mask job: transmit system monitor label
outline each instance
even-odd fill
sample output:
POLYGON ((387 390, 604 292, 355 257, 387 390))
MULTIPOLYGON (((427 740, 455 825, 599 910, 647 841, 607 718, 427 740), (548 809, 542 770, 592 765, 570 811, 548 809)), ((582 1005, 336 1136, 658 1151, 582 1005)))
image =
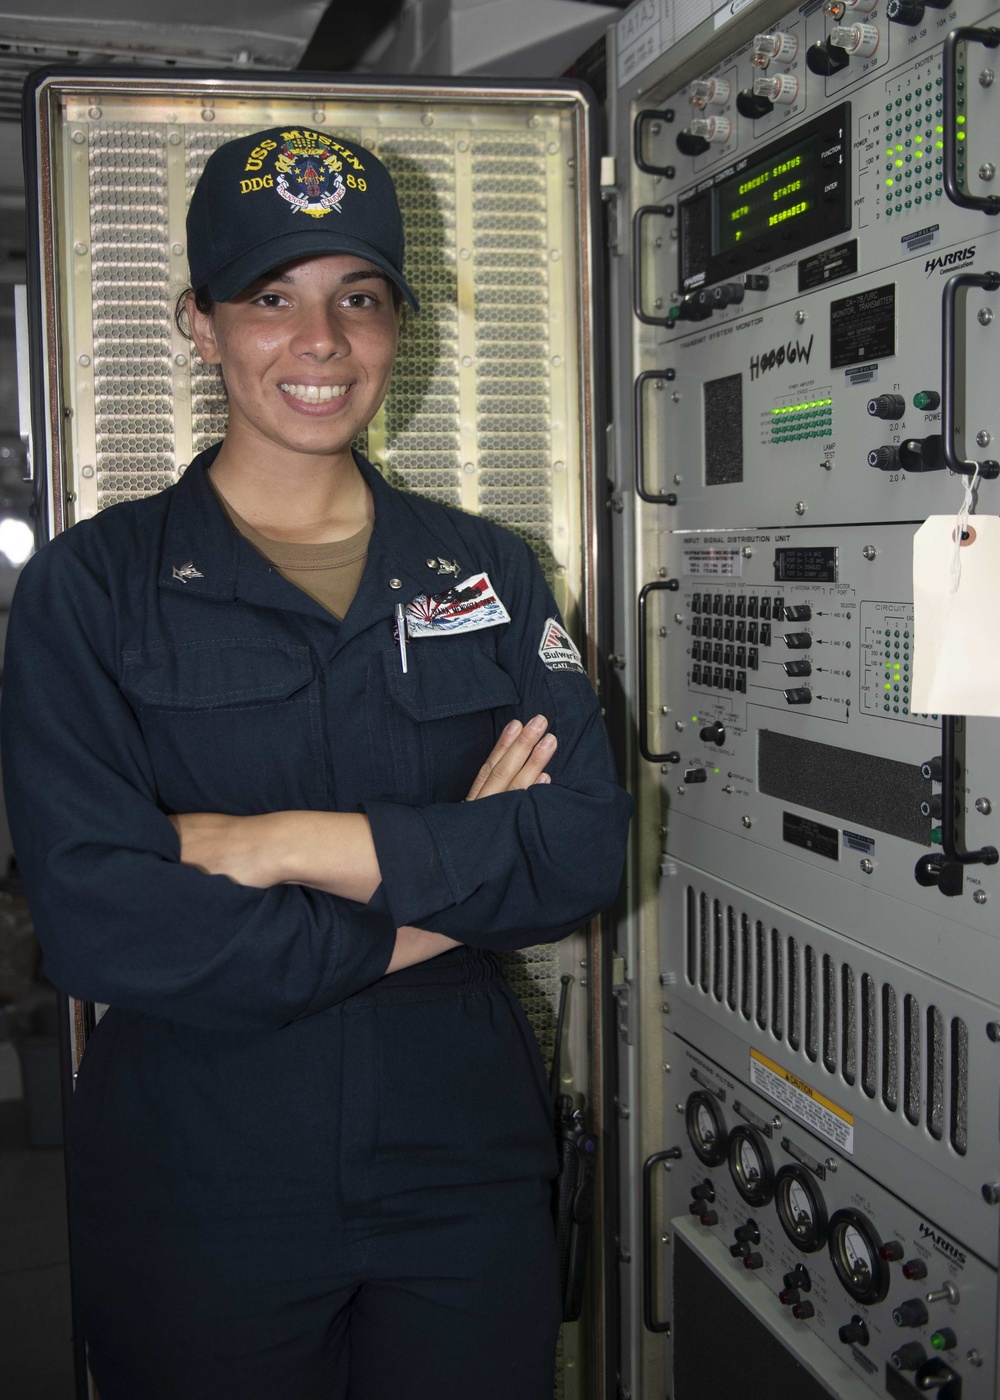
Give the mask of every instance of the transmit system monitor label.
POLYGON ((819 1136, 831 1143, 842 1152, 854 1155, 854 1119, 852 1115, 813 1089, 802 1080, 755 1050, 750 1050, 750 1081, 753 1087, 807 1125, 819 1136))

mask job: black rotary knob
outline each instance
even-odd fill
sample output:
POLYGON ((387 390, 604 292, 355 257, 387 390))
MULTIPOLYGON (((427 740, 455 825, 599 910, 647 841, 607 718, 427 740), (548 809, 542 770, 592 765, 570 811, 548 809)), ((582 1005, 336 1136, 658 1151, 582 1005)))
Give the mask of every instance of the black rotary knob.
POLYGON ((854 1315, 849 1322, 840 1327, 838 1333, 840 1341, 846 1345, 857 1344, 866 1347, 869 1343, 869 1332, 865 1321, 858 1315, 854 1315))
POLYGON ((901 1371, 910 1371, 915 1370, 923 1364, 926 1359, 926 1353, 924 1347, 918 1342, 907 1342, 900 1346, 891 1356, 892 1365, 901 1371))
POLYGON ((917 0, 888 0, 886 8, 886 16, 889 21, 913 27, 917 26, 922 22, 924 14, 924 5, 917 0))
POLYGON ((869 400, 867 406, 868 415, 884 420, 898 421, 905 415, 905 401, 901 395, 894 393, 886 393, 874 397, 869 400))
POLYGON ((870 467, 885 471, 899 470, 900 465, 898 449, 894 446, 883 446, 872 450, 868 454, 867 460, 870 467))
POLYGON ((726 731, 721 722, 717 721, 712 724, 703 728, 700 732, 700 737, 703 742, 709 743, 713 743, 720 746, 725 743, 726 737, 726 731))
POLYGON ((893 1311, 893 1319, 897 1326, 904 1327, 922 1327, 928 1320, 928 1311, 922 1299, 918 1298, 913 1298, 900 1303, 893 1311))
POLYGON ((695 157, 702 154, 710 148, 710 144, 705 138, 692 133, 685 128, 677 133, 676 144, 681 153, 690 157, 695 157))
POLYGON ((806 63, 811 72, 821 76, 831 76, 849 65, 850 58, 846 50, 834 45, 828 39, 811 46, 806 53, 806 63))
POLYGON ((743 116, 754 121, 769 114, 773 109, 774 105, 772 101, 762 94, 755 94, 749 87, 739 92, 735 100, 737 111, 743 116))

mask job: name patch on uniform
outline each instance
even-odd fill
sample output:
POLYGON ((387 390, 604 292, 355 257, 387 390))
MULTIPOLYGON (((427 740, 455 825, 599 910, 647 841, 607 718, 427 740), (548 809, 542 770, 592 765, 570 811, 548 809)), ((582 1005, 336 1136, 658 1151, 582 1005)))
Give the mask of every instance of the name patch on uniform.
POLYGON ((441 635, 482 629, 510 622, 510 617, 485 573, 471 576, 443 593, 431 596, 420 595, 412 600, 405 609, 406 628, 410 638, 441 635))
POLYGON ((580 652, 557 618, 548 618, 544 625, 539 651, 540 658, 548 669, 584 672, 580 652))

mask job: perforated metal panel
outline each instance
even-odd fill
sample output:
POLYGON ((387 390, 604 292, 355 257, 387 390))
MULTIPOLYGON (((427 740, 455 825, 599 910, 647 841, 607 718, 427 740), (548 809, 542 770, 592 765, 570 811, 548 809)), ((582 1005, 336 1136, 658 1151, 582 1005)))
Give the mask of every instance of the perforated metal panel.
MULTIPOLYGON (((65 519, 78 519, 117 501, 160 490, 225 430, 225 404, 216 370, 199 364, 171 319, 186 279, 183 214, 208 155, 223 142, 267 125, 286 124, 329 130, 375 149, 395 177, 407 228, 407 272, 421 301, 421 314, 407 321, 390 396, 362 445, 395 484, 500 520, 532 544, 577 632, 584 585, 589 437, 587 426, 589 235, 580 175, 586 168, 584 110, 573 93, 326 90, 168 82, 138 91, 117 75, 82 86, 78 73, 44 91, 49 137, 44 170, 51 200, 52 310, 65 341, 60 393, 71 412, 52 447, 71 498, 65 519)), ((53 527, 63 524, 62 501, 53 501, 53 527)))

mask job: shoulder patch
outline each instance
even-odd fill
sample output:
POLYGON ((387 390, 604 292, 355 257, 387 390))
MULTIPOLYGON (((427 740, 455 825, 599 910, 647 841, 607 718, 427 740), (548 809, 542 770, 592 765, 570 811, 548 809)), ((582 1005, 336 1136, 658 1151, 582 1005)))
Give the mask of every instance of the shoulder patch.
POLYGON ((551 670, 575 671, 584 673, 580 652, 558 619, 550 616, 545 622, 539 649, 539 655, 544 665, 551 670))

